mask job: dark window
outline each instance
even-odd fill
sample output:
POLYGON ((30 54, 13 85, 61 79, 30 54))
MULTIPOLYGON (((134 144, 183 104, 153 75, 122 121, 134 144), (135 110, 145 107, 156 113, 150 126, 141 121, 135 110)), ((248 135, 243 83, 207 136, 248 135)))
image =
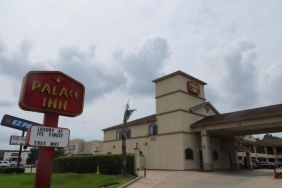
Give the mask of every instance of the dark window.
POLYGON ((270 154, 274 154, 273 148, 271 147, 267 147, 267 153, 270 154))
POLYGON ((118 129, 116 133, 116 140, 121 140, 122 138, 122 130, 118 129))
MULTIPOLYGON (((122 129, 118 129, 116 133, 116 140, 122 140, 122 134, 123 136, 122 129)), ((129 138, 131 138, 131 130, 128 128, 126 131, 126 136, 127 140, 129 138)))
POLYGON ((149 125, 149 131, 148 129, 149 135, 150 136, 159 134, 158 133, 158 128, 157 124, 154 123, 149 125))
POLYGON ((193 155, 193 150, 191 148, 187 148, 185 151, 185 159, 193 159, 194 158, 193 155))
POLYGON ((277 153, 277 155, 282 155, 282 148, 281 147, 277 147, 276 149, 277 153))
POLYGON ((131 138, 131 130, 128 128, 126 131, 126 136, 127 140, 129 138, 131 138))
POLYGON ((213 150, 212 155, 214 161, 218 161, 219 160, 219 156, 217 151, 215 150, 213 150))

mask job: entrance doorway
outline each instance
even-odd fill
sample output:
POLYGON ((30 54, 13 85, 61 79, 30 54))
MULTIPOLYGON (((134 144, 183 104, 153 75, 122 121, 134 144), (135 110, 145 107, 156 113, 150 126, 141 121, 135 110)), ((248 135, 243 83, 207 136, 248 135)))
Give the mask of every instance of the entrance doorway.
POLYGON ((228 156, 229 156, 229 164, 231 170, 233 168, 232 161, 232 154, 230 152, 228 156))

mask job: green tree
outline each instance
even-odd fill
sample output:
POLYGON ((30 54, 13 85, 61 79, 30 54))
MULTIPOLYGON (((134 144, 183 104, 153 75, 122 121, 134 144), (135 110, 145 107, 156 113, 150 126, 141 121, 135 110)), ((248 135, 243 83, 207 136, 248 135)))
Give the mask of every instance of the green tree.
POLYGON ((63 148, 55 148, 54 157, 54 158, 61 157, 67 155, 65 153, 65 149, 63 148))
MULTIPOLYGON (((31 148, 30 150, 30 154, 29 152, 27 163, 30 164, 35 164, 38 158, 38 148, 31 148)), ((55 148, 54 154, 54 158, 61 157, 61 156, 65 156, 65 152, 64 148, 55 148)))
POLYGON ((268 133, 264 135, 263 140, 269 140, 278 139, 282 139, 279 137, 271 135, 273 134, 268 133))
POLYGON ((30 152, 28 156, 28 161, 26 161, 30 164, 35 164, 38 157, 38 148, 32 148, 31 147, 30 152))

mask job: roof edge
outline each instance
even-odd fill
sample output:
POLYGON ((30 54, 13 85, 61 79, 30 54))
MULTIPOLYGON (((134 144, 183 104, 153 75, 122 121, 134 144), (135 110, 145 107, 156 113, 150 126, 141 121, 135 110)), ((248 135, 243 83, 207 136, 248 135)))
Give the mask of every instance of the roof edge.
MULTIPOLYGON (((137 119, 133 120, 129 122, 127 122, 127 126, 131 126, 136 125, 142 123, 147 123, 151 122, 156 121, 156 114, 152 114, 152 115, 147 116, 137 119)), ((120 124, 113 126, 112 126, 101 130, 104 131, 115 129, 118 128, 118 127, 123 125, 124 124, 120 124)))
POLYGON ((179 70, 177 71, 172 73, 161 77, 156 79, 151 82, 154 82, 155 83, 171 77, 179 74, 180 75, 184 76, 185 77, 196 81, 204 85, 208 84, 206 83, 205 82, 194 77, 190 75, 179 70))
MULTIPOLYGON (((191 128, 196 128, 196 127, 209 125, 220 124, 233 122, 245 120, 251 120, 256 118, 271 117, 277 115, 282 115, 282 112, 278 112, 280 113, 261 115, 257 115, 246 117, 240 118, 242 117, 240 117, 235 120, 233 119, 221 120, 210 122, 201 122, 203 119, 196 122, 191 125, 191 128)), ((275 104, 277 105, 272 105, 260 107, 249 109, 242 110, 233 112, 225 113, 216 115, 212 115, 214 116, 218 116, 223 115, 236 113, 248 111, 252 110, 256 110, 266 108, 273 107, 278 105, 282 105, 282 104, 275 104)), ((211 116, 207 116, 206 118, 211 117, 211 116)))
POLYGON ((190 110, 191 110, 197 109, 203 106, 208 105, 214 110, 217 115, 219 115, 220 114, 218 110, 208 101, 206 101, 200 104, 190 108, 190 110))

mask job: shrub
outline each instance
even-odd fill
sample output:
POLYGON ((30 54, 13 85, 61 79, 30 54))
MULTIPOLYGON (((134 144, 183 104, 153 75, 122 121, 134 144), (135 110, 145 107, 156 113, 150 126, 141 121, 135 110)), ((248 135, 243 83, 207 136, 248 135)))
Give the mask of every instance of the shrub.
POLYGON ((0 168, 0 173, 24 173, 25 171, 25 169, 23 168, 18 168, 4 167, 5 168, 0 168))
MULTIPOLYGON (((65 172, 86 173, 96 173, 97 169, 97 166, 99 166, 100 172, 104 174, 120 174, 121 172, 122 159, 121 155, 99 155, 95 156, 80 156, 64 157, 56 158, 54 162, 54 172, 65 172)), ((134 173, 134 156, 132 155, 127 155, 127 167, 128 173, 133 175, 134 173)))

